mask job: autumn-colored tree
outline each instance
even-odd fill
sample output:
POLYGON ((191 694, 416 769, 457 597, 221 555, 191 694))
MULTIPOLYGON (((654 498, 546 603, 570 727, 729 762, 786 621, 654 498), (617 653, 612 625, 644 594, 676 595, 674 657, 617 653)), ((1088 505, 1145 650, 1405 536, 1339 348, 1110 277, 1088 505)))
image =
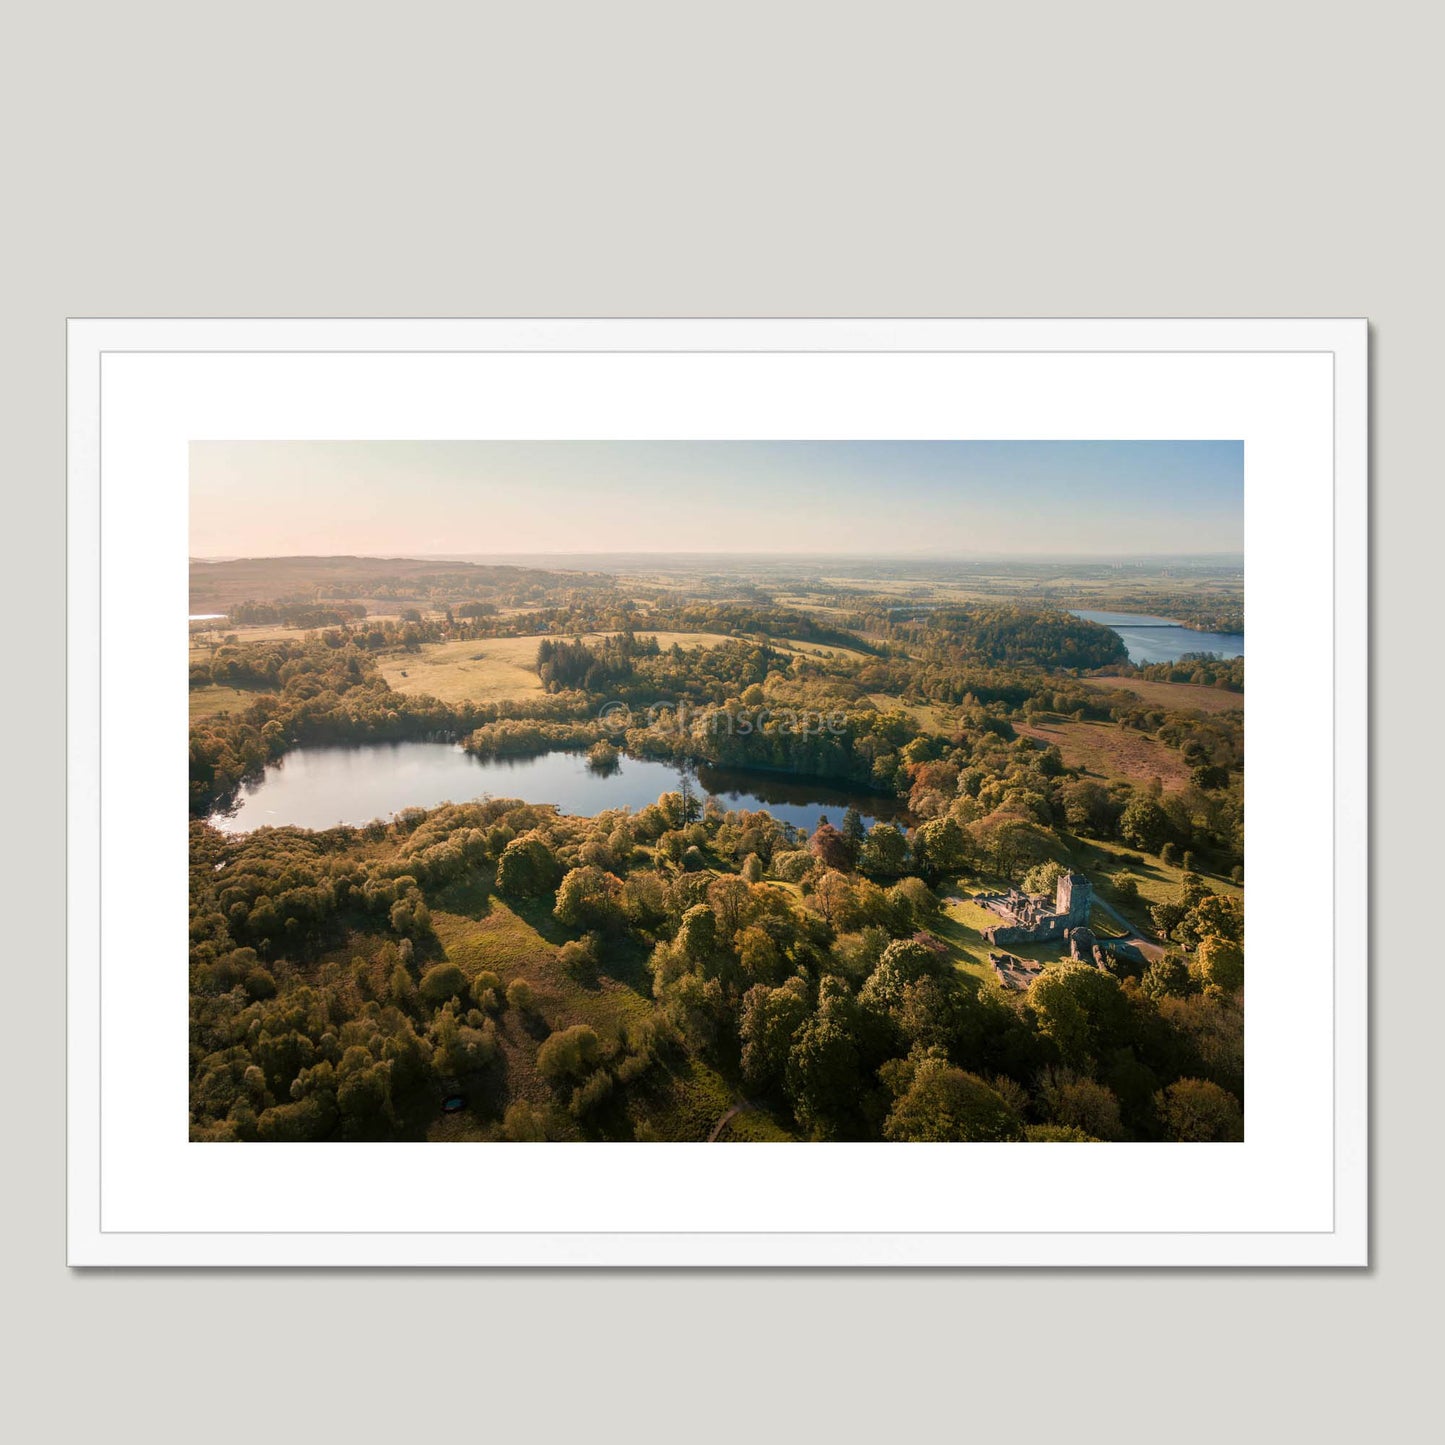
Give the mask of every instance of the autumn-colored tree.
POLYGON ((852 905, 855 890, 853 882, 845 873, 829 870, 816 880, 809 898, 812 907, 826 920, 835 926, 841 926, 852 905))
POLYGON ((724 874, 713 880, 707 890, 708 901, 717 918, 720 940, 730 942, 747 923, 753 911, 753 891, 749 884, 739 876, 724 874))
POLYGON ((824 820, 818 826, 809 840, 809 852, 827 868, 842 871, 850 870, 854 861, 853 849, 842 832, 824 820))

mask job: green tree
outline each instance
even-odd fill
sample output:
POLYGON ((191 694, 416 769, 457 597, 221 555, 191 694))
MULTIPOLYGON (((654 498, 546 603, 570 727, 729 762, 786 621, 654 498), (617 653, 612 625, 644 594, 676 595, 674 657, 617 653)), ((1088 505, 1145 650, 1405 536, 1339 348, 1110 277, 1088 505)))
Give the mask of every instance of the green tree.
POLYGON ((913 834, 913 846, 916 866, 922 874, 935 880, 962 870, 967 861, 967 835, 952 817, 942 817, 920 824, 913 834))
POLYGON ((481 970, 472 978, 470 988, 472 998, 477 1007, 485 1011, 495 1010, 499 1004, 501 992, 501 982, 499 976, 492 970, 481 970))
POLYGON ((1025 997, 1041 1034, 1053 1042, 1064 1064, 1086 1072, 1095 1059, 1126 1041, 1130 1022, 1128 1005, 1115 979, 1089 964, 1070 962, 1046 969, 1033 981, 1025 997))
POLYGON ((558 868, 555 856, 544 838, 530 831, 515 838, 507 844, 498 862, 496 883, 498 891, 507 896, 518 897, 539 896, 551 891, 557 882, 558 868))
POLYGON ((860 1062, 855 1040, 839 1018, 820 1011, 799 1029, 789 1050, 785 1074, 786 1090, 799 1124, 818 1138, 832 1138, 849 1133, 858 1108, 861 1091, 860 1062))
POLYGON ((891 941, 858 995, 860 1003, 883 1012, 891 1012, 902 1006, 905 988, 922 977, 942 975, 950 966, 945 958, 925 944, 909 939, 891 941))
POLYGON ((1239 943, 1210 934, 1200 941, 1196 955, 1198 967, 1205 981, 1231 993, 1244 986, 1244 952, 1239 943))
POLYGON ((882 1129, 886 1139, 905 1142, 1003 1142, 1023 1139, 1023 1125, 999 1093, 981 1078, 933 1055, 918 1063, 907 1090, 898 1098, 882 1129))
POLYGON ((1119 1140, 1125 1136, 1118 1099, 1110 1089, 1092 1079, 1075 1075, 1066 1070, 1047 1070, 1041 1080, 1039 1091, 1042 1103, 1054 1123, 1076 1129, 1097 1140, 1119 1140))
POLYGON ((859 869, 872 876, 888 878, 901 876, 907 869, 909 857, 908 841, 904 833, 891 823, 877 823, 869 833, 859 855, 859 869))
POLYGON ((1243 900, 1237 897, 1206 893, 1191 906, 1189 923, 1191 930, 1198 939, 1212 935, 1236 944, 1243 943, 1243 900))
POLYGON ((680 951, 691 964, 703 964, 712 960, 718 949, 718 929, 717 916, 708 904, 696 904, 684 913, 675 942, 680 951))
POLYGON ((575 1079, 591 1071, 599 1061, 601 1050, 600 1040, 591 1026, 578 1024, 552 1033, 542 1044, 538 1050, 536 1061, 538 1072, 551 1083, 559 1085, 575 1079))
POLYGON ((525 1100, 519 1100, 509 1105, 504 1116, 503 1131, 508 1140, 518 1142, 545 1142, 550 1136, 546 1111, 525 1100))
POLYGON ((1187 963, 1179 953, 1171 950, 1152 962, 1145 971, 1140 981, 1140 989, 1149 999, 1157 1000, 1166 996, 1186 996, 1193 986, 1187 963))
POLYGON ((1026 1126, 1025 1134, 1028 1142, 1099 1142, 1082 1130, 1075 1127, 1057 1124, 1033 1124, 1026 1126))
POLYGON ((418 989, 421 999, 434 1007, 452 998, 463 998, 467 992, 468 986, 465 974, 457 964, 448 961, 444 961, 434 965, 423 973, 418 989))
POLYGON ((742 1043, 741 1061, 743 1076, 750 1088, 773 1092, 781 1087, 794 1037, 807 1019, 810 1011, 807 987, 801 978, 793 978, 775 989, 759 983, 744 994, 739 1032, 742 1043))
POLYGON ((1157 854, 1168 838, 1169 830, 1168 818, 1157 801, 1145 795, 1136 793, 1125 808, 1119 820, 1120 835, 1130 846, 1157 854))
POLYGON ((1026 872, 1020 885, 1023 892, 1033 895, 1054 895, 1060 877, 1067 871, 1062 864, 1054 860, 1049 860, 1036 865, 1026 872))
POLYGON ((621 882, 613 875, 592 864, 571 869, 563 879, 557 891, 554 915, 564 926, 575 929, 606 930, 617 927, 623 921, 620 900, 621 882))
POLYGON ((736 939, 740 964, 746 978, 753 983, 775 984, 780 982, 788 965, 773 938, 764 928, 754 925, 743 930, 736 939))
POLYGON ((1174 1139, 1185 1142, 1238 1142, 1243 1140, 1243 1115, 1238 1100, 1214 1082, 1193 1078, 1177 1080, 1155 1095, 1155 1108, 1165 1128, 1174 1139))
POLYGON ((719 939, 730 944, 735 936, 748 922, 754 907, 754 892, 745 880, 735 875, 725 874, 713 880, 707 890, 707 899, 717 919, 719 939))

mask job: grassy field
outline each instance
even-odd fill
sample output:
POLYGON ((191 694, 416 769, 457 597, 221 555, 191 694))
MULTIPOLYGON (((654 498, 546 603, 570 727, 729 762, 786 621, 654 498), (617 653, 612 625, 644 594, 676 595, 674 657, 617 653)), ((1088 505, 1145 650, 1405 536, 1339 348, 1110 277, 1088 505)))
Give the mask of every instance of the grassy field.
POLYGON ((886 694, 874 693, 867 696, 879 712, 901 711, 907 714, 925 730, 940 731, 947 727, 952 717, 951 711, 942 705, 910 703, 886 694))
POLYGON ((382 656, 378 666, 391 688, 404 693, 429 695, 447 703, 503 701, 543 692, 543 686, 536 670, 537 637, 424 644, 418 653, 393 653, 382 656))
MULTIPOLYGON (((945 904, 944 916, 929 929, 949 947, 955 966, 961 971, 986 981, 994 981, 996 976, 987 958, 990 951, 1005 952, 1040 963, 1055 962, 1063 956, 1059 944, 1032 945, 1028 944, 991 945, 982 935, 983 928, 999 921, 996 916, 964 897, 962 901, 945 904)), ((983 886, 976 881, 961 881, 956 891, 965 895, 983 886)))
MULTIPOLYGON (((1101 874, 1125 871, 1135 879, 1141 897, 1146 905, 1169 900, 1177 896, 1185 870, 1178 866, 1166 864, 1153 855, 1145 855, 1122 844, 1095 840, 1078 840, 1076 863, 1098 886, 1101 874), (1125 861, 1139 858, 1140 862, 1125 861)), ((1242 895, 1243 889, 1227 878, 1206 872, 1201 875, 1211 891, 1232 896, 1242 895)), ((1147 924, 1147 910, 1134 909, 1131 914, 1144 914, 1137 921, 1147 924)))
POLYGON ((809 641, 794 639, 772 638, 772 645, 781 651, 820 656, 835 656, 857 660, 864 660, 869 655, 856 649, 830 643, 817 643, 809 641))
POLYGON ((1135 731, 1104 722, 1050 720, 1033 724, 1015 722, 1015 731, 1044 745, 1057 745, 1066 765, 1104 779, 1115 778, 1147 783, 1157 777, 1168 788, 1181 787, 1190 781, 1190 771, 1180 753, 1155 739, 1135 731))
MULTIPOLYGON (((540 1105, 553 1097, 550 1087, 535 1071, 536 1049, 550 1032, 579 1024, 589 1024, 604 1041, 615 1039, 624 1024, 644 1018, 651 1010, 651 980, 642 954, 636 947, 609 954, 596 968, 572 974, 559 961, 559 946, 569 936, 553 921, 549 900, 513 905, 495 895, 484 882, 463 880, 442 891, 432 911, 433 926, 447 957, 470 976, 484 969, 497 973, 503 985, 522 977, 532 986, 534 1003, 527 1015, 507 1007, 495 1020, 505 1060, 504 1073, 507 1101, 525 1099, 540 1105)), ((632 1095, 629 1111, 639 1138, 674 1140, 706 1140, 716 1124, 738 1100, 734 1089, 714 1068, 690 1058, 673 1066, 658 1066, 632 1095)), ((497 1137, 498 1099, 478 1100, 487 1119, 469 1110, 436 1121, 429 1138, 461 1140, 497 1137)))
POLYGON ((1182 710, 1195 710, 1213 714, 1242 709, 1245 695, 1208 686, 1127 678, 1111 680, 1093 678, 1086 685, 1091 689, 1112 695, 1109 702, 1115 705, 1128 705, 1129 699, 1123 694, 1132 693, 1144 704, 1182 710))
MULTIPOLYGON (((430 695, 448 703, 504 701, 542 692, 542 684, 536 672, 536 654, 542 635, 424 644, 418 653, 384 653, 378 663, 389 685, 399 692, 430 695)), ((639 638, 655 637, 664 650, 676 645, 685 649, 720 646, 737 640, 725 634, 701 632, 656 631, 638 633, 639 638)), ((817 655, 833 652, 860 658, 864 654, 814 643, 774 639, 772 644, 781 651, 817 655)), ((595 641, 612 634, 592 633, 583 635, 583 641, 595 641)))
POLYGON ((189 714, 192 721, 218 715, 223 713, 243 711, 264 694, 258 691, 239 689, 218 685, 210 685, 189 690, 189 714))
MULTIPOLYGON (((536 1050, 549 1033, 577 1024, 589 1025, 605 1040, 615 1039, 624 1023, 644 1017, 650 1010, 650 977, 635 949, 578 976, 568 972, 559 961, 559 946, 567 936, 553 921, 548 900, 515 906, 495 895, 486 883, 474 878, 455 883, 438 895, 431 920, 446 957, 470 976, 487 969, 497 973, 504 987, 515 979, 524 979, 532 986, 534 1002, 527 1014, 507 1007, 495 1019, 505 1064, 501 1071, 507 1102, 525 1099, 541 1106, 553 1097, 550 1087, 536 1072, 536 1050)), ((705 1080, 670 1081, 665 1090, 687 1100, 690 1088, 699 1097, 680 1116, 692 1123, 706 1115, 707 1127, 697 1136, 703 1138, 730 1104, 727 1087, 715 1077, 705 1080)), ((480 1114, 468 1110, 435 1122, 429 1138, 459 1140, 497 1137, 496 1115, 502 1111, 502 1099, 479 1099, 480 1114)))
POLYGON ((650 978, 639 956, 615 958, 586 975, 572 976, 559 962, 558 949, 568 936, 553 922, 549 903, 512 906, 479 883, 460 882, 441 893, 432 914, 433 926, 448 958, 470 975, 487 968, 499 974, 504 986, 514 978, 524 978, 533 986, 536 1012, 546 1019, 551 1030, 585 1022, 603 1036, 615 1036, 623 1021, 645 1015, 650 1007, 650 978))
POLYGON ((306 635, 302 630, 276 624, 271 625, 237 626, 226 625, 208 629, 191 631, 189 649, 192 659, 208 657, 214 649, 222 644, 223 639, 234 636, 237 645, 280 640, 299 640, 306 635))

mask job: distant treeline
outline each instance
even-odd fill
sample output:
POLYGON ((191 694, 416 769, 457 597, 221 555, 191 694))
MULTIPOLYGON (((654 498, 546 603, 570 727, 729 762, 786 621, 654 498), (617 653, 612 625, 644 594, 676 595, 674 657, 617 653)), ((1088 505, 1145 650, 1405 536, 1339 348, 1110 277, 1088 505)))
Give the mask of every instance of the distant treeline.
POLYGON ((1089 670, 1128 663, 1127 647, 1114 630, 1058 610, 1003 604, 971 604, 927 609, 894 609, 868 619, 868 630, 881 633, 911 649, 923 649, 933 659, 956 663, 984 663, 1089 670))
POLYGON ((1151 680, 1187 683, 1214 687, 1233 692, 1244 692, 1245 658, 1222 659, 1207 653, 1185 653, 1173 662, 1146 664, 1139 667, 1139 676, 1151 680))
POLYGON ((193 562, 190 571, 192 613, 221 612, 232 614, 238 603, 257 598, 320 603, 367 598, 391 604, 413 603, 436 608, 476 599, 506 606, 526 606, 554 597, 615 587, 614 580, 602 574, 581 572, 559 573, 531 567, 440 562, 417 558, 303 557, 239 559, 220 562, 193 562))
POLYGON ((286 601, 260 602, 248 600, 234 604, 228 613, 228 622, 249 625, 283 625, 306 629, 347 624, 368 615, 364 604, 343 602, 286 601))

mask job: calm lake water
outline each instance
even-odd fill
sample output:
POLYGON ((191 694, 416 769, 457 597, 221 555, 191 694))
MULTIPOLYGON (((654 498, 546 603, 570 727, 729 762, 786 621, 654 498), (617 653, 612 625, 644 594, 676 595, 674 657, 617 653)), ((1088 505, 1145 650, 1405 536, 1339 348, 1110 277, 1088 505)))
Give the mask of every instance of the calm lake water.
POLYGON ((1213 653, 1225 658, 1244 656, 1244 634, 1193 631, 1178 624, 1175 620, 1130 613, 1073 609, 1072 613, 1079 618, 1108 626, 1124 640, 1130 660, 1137 665, 1174 661, 1186 653, 1213 653))
MULTIPOLYGON (((299 748, 267 768, 261 780, 240 790, 236 812, 211 818, 220 830, 236 834, 265 826, 296 826, 320 830, 341 823, 359 825, 409 807, 431 808, 445 802, 469 802, 487 795, 558 805, 564 813, 587 816, 620 806, 639 810, 679 787, 682 769, 668 763, 622 757, 616 771, 602 775, 589 768, 584 753, 554 752, 530 758, 478 760, 450 742, 406 742, 299 748)), ((902 816, 901 803, 887 796, 770 774, 701 767, 695 775, 695 791, 716 796, 727 810, 767 810, 777 818, 812 832, 824 814, 837 826, 851 802, 868 823, 902 816)))

